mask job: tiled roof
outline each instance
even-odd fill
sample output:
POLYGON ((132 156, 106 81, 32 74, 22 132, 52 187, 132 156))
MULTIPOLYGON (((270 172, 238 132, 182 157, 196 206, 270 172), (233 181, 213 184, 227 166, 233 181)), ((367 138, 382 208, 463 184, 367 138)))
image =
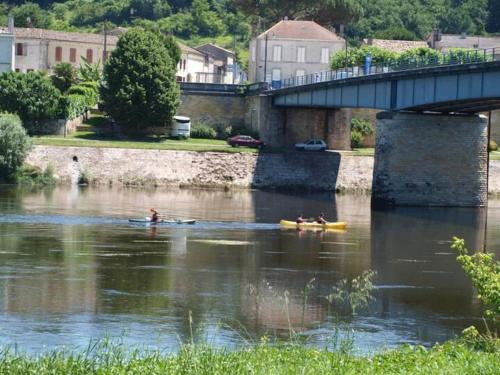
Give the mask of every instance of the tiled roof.
POLYGON ((439 48, 475 48, 476 45, 478 48, 483 49, 487 48, 500 47, 500 37, 469 36, 463 35, 445 34, 441 34, 441 40, 436 42, 436 46, 439 48))
MULTIPOLYGON (((34 28, 21 28, 15 27, 14 32, 15 36, 19 38, 32 39, 40 39, 87 43, 102 44, 104 38, 102 34, 73 32, 67 32, 34 28)), ((107 35, 107 44, 116 44, 119 38, 115 36, 107 35)))
POLYGON ((196 47, 197 50, 201 51, 218 60, 225 61, 227 61, 228 56, 234 57, 234 53, 230 51, 216 45, 209 43, 196 47))
POLYGON ((192 53, 204 56, 206 55, 205 53, 194 48, 188 46, 181 43, 177 42, 182 52, 187 53, 192 53))
POLYGON ((363 42, 365 45, 369 45, 377 47, 395 52, 403 52, 409 49, 423 47, 428 47, 427 42, 423 41, 413 41, 395 40, 373 39, 364 39, 363 42))
POLYGON ((282 20, 266 31, 258 36, 263 39, 267 33, 269 39, 274 37, 283 39, 306 40, 335 41, 343 41, 343 39, 334 33, 323 27, 313 21, 282 20))

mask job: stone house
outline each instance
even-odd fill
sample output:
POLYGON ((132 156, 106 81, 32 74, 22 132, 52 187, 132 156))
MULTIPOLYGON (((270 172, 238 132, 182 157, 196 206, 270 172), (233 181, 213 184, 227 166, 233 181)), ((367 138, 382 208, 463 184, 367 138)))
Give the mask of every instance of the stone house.
POLYGON ((214 66, 214 60, 207 54, 194 48, 178 43, 181 50, 181 56, 177 68, 176 79, 180 82, 194 82, 213 83, 213 77, 209 74, 213 72, 214 66))
POLYGON ((333 32, 312 21, 283 20, 250 41, 249 81, 254 82, 265 82, 279 81, 286 78, 305 75, 322 71, 330 70, 329 64, 331 55, 344 49, 346 45, 345 40, 333 32))
POLYGON ((450 49, 456 48, 479 49, 500 48, 500 37, 474 36, 467 35, 466 33, 458 34, 442 34, 439 29, 434 29, 427 39, 428 44, 430 47, 442 52, 446 52, 450 49))
POLYGON ((6 72, 14 70, 15 65, 14 56, 14 35, 5 29, 5 31, 0 29, 0 73, 6 72))
POLYGON ((213 59, 214 66, 213 67, 214 71, 208 74, 212 75, 214 83, 224 83, 226 84, 239 83, 240 79, 239 74, 234 74, 237 66, 235 63, 235 57, 234 53, 221 47, 211 43, 209 43, 196 47, 197 50, 205 53, 213 59))
POLYGON ((66 32, 33 28, 14 28, 15 44, 15 70, 20 72, 37 71, 46 71, 50 73, 53 67, 59 63, 64 62, 70 63, 77 68, 79 67, 82 61, 81 57, 85 57, 89 61, 95 63, 103 61, 105 47, 106 45, 106 56, 115 48, 118 40, 117 36, 89 33, 66 32))

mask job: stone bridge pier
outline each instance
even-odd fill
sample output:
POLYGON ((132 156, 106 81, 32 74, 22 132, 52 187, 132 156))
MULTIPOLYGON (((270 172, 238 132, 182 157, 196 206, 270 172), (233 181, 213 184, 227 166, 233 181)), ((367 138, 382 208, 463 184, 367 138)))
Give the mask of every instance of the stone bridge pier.
POLYGON ((474 207, 485 206, 487 202, 487 170, 488 156, 487 152, 488 126, 486 117, 477 115, 449 115, 385 112, 377 113, 375 157, 372 193, 372 206, 453 206, 474 207))

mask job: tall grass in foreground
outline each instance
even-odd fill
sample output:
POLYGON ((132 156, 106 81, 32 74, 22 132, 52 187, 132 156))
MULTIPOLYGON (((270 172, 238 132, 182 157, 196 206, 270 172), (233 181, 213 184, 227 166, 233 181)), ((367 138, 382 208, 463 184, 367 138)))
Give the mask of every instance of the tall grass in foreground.
POLYGON ((214 349, 204 346, 185 345, 178 354, 166 355, 159 351, 149 352, 133 351, 128 354, 123 347, 100 343, 90 352, 76 353, 55 352, 35 357, 12 354, 6 351, 0 355, 0 374, 156 374, 279 374, 469 374, 497 374, 500 367, 500 346, 497 342, 492 344, 489 350, 477 350, 464 341, 454 341, 428 349, 418 346, 406 346, 369 357, 365 356, 359 357, 345 353, 311 349, 298 345, 271 346, 265 343, 236 352, 214 349))

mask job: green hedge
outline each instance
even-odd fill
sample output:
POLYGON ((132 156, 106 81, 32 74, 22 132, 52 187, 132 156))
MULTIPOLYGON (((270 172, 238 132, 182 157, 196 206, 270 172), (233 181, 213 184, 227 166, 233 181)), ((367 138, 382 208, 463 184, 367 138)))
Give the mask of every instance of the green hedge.
POLYGON ((208 125, 200 123, 193 123, 190 134, 191 138, 216 139, 217 134, 216 130, 208 125))
POLYGON ((76 94, 71 94, 64 96, 61 100, 61 108, 60 113, 61 117, 68 119, 72 119, 77 117, 85 113, 88 107, 87 103, 87 99, 85 96, 76 94))

